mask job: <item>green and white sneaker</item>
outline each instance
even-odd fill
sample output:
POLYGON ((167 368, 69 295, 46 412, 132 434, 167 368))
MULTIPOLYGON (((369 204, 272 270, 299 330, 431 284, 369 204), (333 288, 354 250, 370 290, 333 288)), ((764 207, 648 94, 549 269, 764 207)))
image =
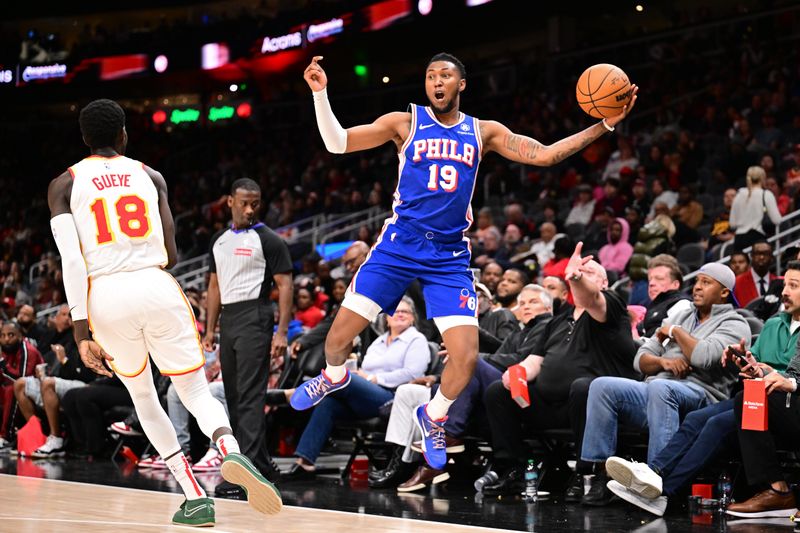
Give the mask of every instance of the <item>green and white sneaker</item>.
POLYGON ((213 498, 201 498, 193 500, 184 500, 179 509, 173 516, 172 522, 176 524, 200 527, 213 527, 215 524, 215 511, 213 498))
POLYGON ((230 453, 223 459, 221 474, 226 481, 241 486, 247 495, 249 505, 258 512, 269 515, 277 514, 282 509, 282 501, 280 493, 276 487, 265 478, 246 456, 239 453, 230 453))

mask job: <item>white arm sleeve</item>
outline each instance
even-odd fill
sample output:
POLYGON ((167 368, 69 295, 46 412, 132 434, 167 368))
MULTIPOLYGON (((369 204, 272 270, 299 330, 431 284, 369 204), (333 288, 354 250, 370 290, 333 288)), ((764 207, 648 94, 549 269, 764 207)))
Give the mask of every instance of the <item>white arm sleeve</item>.
POLYGON ((67 302, 71 309, 72 320, 84 320, 88 318, 88 276, 86 264, 81 251, 80 243, 72 213, 64 213, 51 219, 51 229, 61 256, 63 281, 65 288, 67 302))
POLYGON ((347 145, 347 133, 340 124, 333 113, 327 95, 327 89, 325 88, 320 91, 313 92, 313 96, 318 127, 328 152, 341 154, 345 152, 347 145))

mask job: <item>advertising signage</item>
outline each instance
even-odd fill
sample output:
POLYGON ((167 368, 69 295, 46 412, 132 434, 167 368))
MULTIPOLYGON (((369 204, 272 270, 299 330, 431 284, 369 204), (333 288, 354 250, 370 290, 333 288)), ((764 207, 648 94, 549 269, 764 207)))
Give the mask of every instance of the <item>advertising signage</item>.
POLYGON ((299 47, 303 45, 303 39, 301 31, 291 33, 276 37, 265 37, 262 42, 261 51, 263 54, 276 52, 293 48, 299 47))

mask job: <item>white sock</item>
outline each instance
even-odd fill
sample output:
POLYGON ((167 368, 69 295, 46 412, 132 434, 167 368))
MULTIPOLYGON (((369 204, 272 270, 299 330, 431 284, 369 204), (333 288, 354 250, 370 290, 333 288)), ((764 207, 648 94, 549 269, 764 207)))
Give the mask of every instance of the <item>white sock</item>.
POLYGON ((190 466, 183 452, 179 452, 165 461, 167 465, 180 485, 188 501, 207 497, 206 493, 198 483, 193 474, 190 466))
POLYGON ((327 363, 325 373, 328 379, 333 383, 337 383, 341 381, 345 378, 346 372, 346 364, 338 365, 332 365, 329 363, 327 363))
POLYGON ((450 407, 455 400, 447 399, 442 393, 439 387, 434 397, 427 405, 426 410, 429 417, 435 421, 443 419, 447 414, 450 407))
POLYGON ((223 435, 217 439, 216 444, 218 449, 223 456, 226 456, 230 453, 240 453, 238 442, 232 434, 223 435))

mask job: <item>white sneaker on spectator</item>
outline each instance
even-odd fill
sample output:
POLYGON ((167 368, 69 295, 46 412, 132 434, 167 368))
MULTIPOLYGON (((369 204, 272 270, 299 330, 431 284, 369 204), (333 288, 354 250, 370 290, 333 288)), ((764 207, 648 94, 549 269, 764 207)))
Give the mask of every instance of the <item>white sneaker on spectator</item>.
POLYGON ((8 453, 10 452, 12 447, 11 443, 7 440, 1 437, 0 438, 0 453, 8 453))
POLYGON ((138 431, 131 426, 127 424, 123 421, 112 423, 109 427, 110 430, 122 435, 127 436, 140 436, 145 435, 140 431, 138 431))
POLYGON ((609 477, 621 484, 624 487, 639 495, 652 500, 661 496, 663 488, 661 477, 645 464, 626 460, 619 457, 609 457, 606 462, 606 471, 609 477))
POLYGON ((620 498, 630 503, 659 517, 663 516, 667 506, 668 501, 666 496, 660 496, 654 499, 644 497, 625 487, 620 483, 614 480, 610 480, 606 485, 609 490, 620 498))
POLYGON ((218 450, 210 446, 205 455, 196 463, 192 466, 192 470, 200 472, 220 470, 223 459, 222 455, 218 450))
POLYGON ((34 451, 32 452, 31 457, 38 458, 59 457, 65 455, 63 438, 52 435, 49 435, 45 443, 34 451))
POLYGON ((160 455, 154 454, 156 455, 151 455, 146 458, 142 459, 137 463, 137 467, 141 469, 147 468, 154 469, 168 469, 166 462, 162 459, 160 455))

